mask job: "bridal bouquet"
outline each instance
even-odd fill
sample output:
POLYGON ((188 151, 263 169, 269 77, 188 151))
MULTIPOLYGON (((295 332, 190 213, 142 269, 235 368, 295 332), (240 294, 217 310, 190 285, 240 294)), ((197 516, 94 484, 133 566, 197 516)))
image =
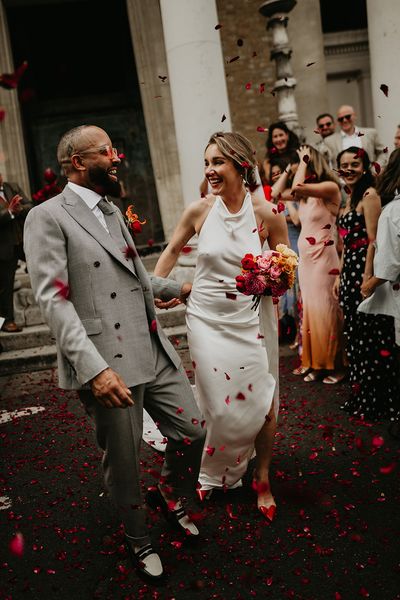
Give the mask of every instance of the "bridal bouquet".
POLYGON ((246 254, 241 261, 242 269, 242 274, 236 277, 236 286, 237 290, 246 295, 253 296, 253 309, 257 309, 262 296, 271 296, 274 298, 281 296, 294 285, 295 277, 295 271, 298 264, 298 255, 284 244, 278 244, 275 250, 269 250, 256 257, 252 254, 246 254))

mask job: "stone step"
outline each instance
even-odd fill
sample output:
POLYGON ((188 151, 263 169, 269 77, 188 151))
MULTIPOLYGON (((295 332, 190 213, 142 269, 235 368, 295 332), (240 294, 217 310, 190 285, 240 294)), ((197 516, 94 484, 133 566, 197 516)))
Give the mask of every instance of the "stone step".
POLYGON ((23 331, 18 333, 12 333, 0 332, 0 349, 4 352, 20 350, 42 346, 48 346, 54 343, 50 330, 45 324, 24 327, 23 331))
POLYGON ((56 347, 53 345, 45 345, 32 348, 21 349, 0 353, 0 376, 13 375, 17 373, 32 372, 56 367, 56 347))
MULTIPOLYGON (((38 371, 54 367, 56 367, 56 346, 51 344, 51 337, 49 344, 36 345, 36 347, 20 348, 4 351, 0 352, 0 376, 11 375, 18 373, 38 371)), ((185 364, 189 364, 188 349, 185 324, 163 329, 185 364)), ((41 334, 44 340, 46 335, 50 336, 50 332, 47 327, 47 332, 43 331, 41 334)), ((25 328, 29 330, 35 328, 25 328)), ((22 334, 13 334, 15 336, 22 334)))

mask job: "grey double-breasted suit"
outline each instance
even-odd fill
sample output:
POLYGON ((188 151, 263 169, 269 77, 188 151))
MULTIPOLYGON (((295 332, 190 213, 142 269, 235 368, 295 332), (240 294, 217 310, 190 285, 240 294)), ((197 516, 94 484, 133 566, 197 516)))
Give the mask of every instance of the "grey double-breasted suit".
POLYGON ((78 389, 87 411, 96 423, 97 440, 104 453, 103 464, 106 482, 130 535, 141 543, 146 541, 147 537, 142 511, 131 508, 141 504, 139 477, 139 451, 142 429, 143 405, 158 422, 162 433, 169 438, 162 475, 179 494, 193 491, 197 478, 205 432, 193 424, 201 419, 178 355, 157 323, 153 294, 165 300, 180 296, 180 286, 174 281, 156 277, 149 277, 135 251, 132 239, 119 210, 114 208, 122 235, 135 257, 125 256, 122 250, 79 195, 67 186, 61 194, 32 209, 26 220, 24 237, 28 268, 34 292, 42 312, 56 339, 58 355, 59 384, 64 389, 78 389), (100 405, 90 391, 90 381, 108 366, 117 372, 132 391, 135 406, 125 409, 109 409, 100 405), (60 286, 65 292, 69 287, 69 295, 60 292, 60 286))

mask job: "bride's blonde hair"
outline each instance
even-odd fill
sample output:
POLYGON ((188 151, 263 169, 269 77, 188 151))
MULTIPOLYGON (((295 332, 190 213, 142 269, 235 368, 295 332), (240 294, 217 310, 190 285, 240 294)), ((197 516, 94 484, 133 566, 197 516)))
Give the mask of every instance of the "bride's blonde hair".
POLYGON ((206 151, 210 145, 215 144, 223 155, 232 161, 236 169, 243 178, 245 185, 251 186, 256 186, 259 182, 256 175, 257 160, 256 159, 256 152, 250 141, 244 136, 239 133, 231 132, 215 132, 210 138, 206 147, 206 151))

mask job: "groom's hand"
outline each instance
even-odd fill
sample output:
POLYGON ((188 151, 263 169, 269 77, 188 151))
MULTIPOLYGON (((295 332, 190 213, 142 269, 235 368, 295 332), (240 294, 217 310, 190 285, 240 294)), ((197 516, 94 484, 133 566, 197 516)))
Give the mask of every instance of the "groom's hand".
POLYGON ((174 298, 168 301, 164 301, 159 298, 155 298, 154 301, 155 306, 160 309, 167 309, 172 308, 180 304, 181 304, 181 302, 178 298, 174 298))
POLYGON ((125 408, 133 405, 134 403, 131 392, 122 379, 117 373, 110 368, 106 368, 90 381, 91 389, 93 394, 100 404, 107 408, 125 408))

